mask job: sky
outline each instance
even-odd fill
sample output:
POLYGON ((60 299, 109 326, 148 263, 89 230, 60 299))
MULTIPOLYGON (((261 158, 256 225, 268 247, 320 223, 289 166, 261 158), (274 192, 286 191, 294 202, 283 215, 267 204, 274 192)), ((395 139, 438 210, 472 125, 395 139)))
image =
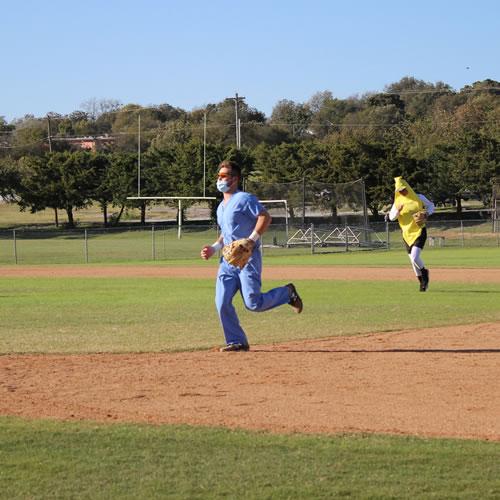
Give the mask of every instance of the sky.
POLYGON ((41 118, 49 112, 65 114, 81 109, 83 103, 92 99, 110 99, 147 106, 166 103, 190 111, 238 94, 245 97, 248 105, 270 116, 274 106, 282 99, 305 102, 317 92, 329 90, 337 99, 381 90, 407 75, 433 84, 441 80, 456 89, 487 78, 500 80, 500 2, 496 0, 477 0, 473 2, 442 0, 397 1, 331 0, 151 0, 19 1, 0 0, 0 27, 3 43, 0 85, 0 115, 10 122, 29 113, 41 118))

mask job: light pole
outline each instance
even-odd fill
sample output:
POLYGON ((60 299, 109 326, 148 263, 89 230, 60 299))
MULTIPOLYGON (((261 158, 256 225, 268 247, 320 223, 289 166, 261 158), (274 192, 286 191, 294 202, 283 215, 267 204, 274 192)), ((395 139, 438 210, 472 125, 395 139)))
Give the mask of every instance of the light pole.
POLYGON ((141 179, 141 127, 140 112, 138 115, 138 177, 137 192, 138 192, 137 196, 140 197, 141 179))
MULTIPOLYGON (((47 114, 47 120, 48 138, 49 152, 52 153, 52 144, 51 129, 50 114, 47 114)), ((55 224, 57 228, 58 226, 59 228, 58 217, 58 211, 57 207, 54 207, 55 224)))
POLYGON ((203 197, 207 196, 206 195, 206 146, 207 124, 207 113, 205 110, 204 114, 204 118, 203 149, 203 197))
POLYGON ((215 108, 209 108, 207 107, 204 112, 203 119, 203 197, 206 197, 206 151, 207 129, 207 120, 209 112, 215 108))

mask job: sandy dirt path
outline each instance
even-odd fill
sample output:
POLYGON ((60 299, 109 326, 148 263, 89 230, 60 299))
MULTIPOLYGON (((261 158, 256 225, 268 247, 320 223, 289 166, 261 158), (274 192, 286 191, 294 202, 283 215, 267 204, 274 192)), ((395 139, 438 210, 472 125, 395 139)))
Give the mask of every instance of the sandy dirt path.
MULTIPOLYGON (((166 278, 170 277, 181 278, 215 278, 216 272, 216 267, 200 266, 179 267, 160 265, 103 266, 89 265, 63 266, 59 265, 47 266, 10 266, 0 266, 0 277, 98 277, 151 277, 166 278)), ((289 280, 293 279, 362 280, 402 280, 415 279, 410 268, 345 267, 337 266, 264 266, 263 279, 280 279, 289 280)), ((500 268, 486 269, 475 269, 433 268, 431 274, 431 281, 458 282, 500 283, 500 268)))
POLYGON ((500 322, 467 326, 455 326, 282 344, 256 346, 248 353, 194 352, 177 353, 66 355, 0 355, 0 414, 36 418, 51 418, 67 420, 88 419, 109 422, 142 422, 158 424, 187 424, 261 430, 290 433, 334 433, 357 432, 438 437, 471 438, 500 441, 500 322))

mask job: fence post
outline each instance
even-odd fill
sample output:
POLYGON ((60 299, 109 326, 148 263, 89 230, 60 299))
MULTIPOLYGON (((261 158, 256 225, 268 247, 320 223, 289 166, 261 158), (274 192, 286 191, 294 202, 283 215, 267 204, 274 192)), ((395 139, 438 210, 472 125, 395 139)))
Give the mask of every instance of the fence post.
POLYGON ((349 250, 348 233, 347 229, 348 229, 347 221, 346 219, 344 228, 345 238, 345 251, 348 252, 349 250))
POLYGON ((16 232, 15 228, 13 231, 13 240, 14 252, 14 256, 15 264, 18 264, 17 246, 16 232))
POLYGON ((389 220, 385 220, 386 241, 386 249, 389 250, 390 248, 390 239, 389 224, 389 220))
POLYGON ((182 227, 182 203, 180 198, 178 201, 178 239, 181 239, 182 227))
POLYGON ((312 222, 310 227, 311 231, 311 254, 314 254, 315 250, 314 249, 314 225, 312 222))
POLYGON ((461 235, 462 247, 466 246, 465 245, 464 237, 464 233, 463 220, 460 221, 461 231, 461 235))
POLYGON ((87 263, 89 262, 88 255, 88 238, 87 229, 85 229, 84 232, 84 249, 85 263, 87 263))
POLYGON ((154 261, 156 260, 155 245, 155 227, 156 226, 152 225, 152 233, 151 231, 152 237, 152 260, 154 261))

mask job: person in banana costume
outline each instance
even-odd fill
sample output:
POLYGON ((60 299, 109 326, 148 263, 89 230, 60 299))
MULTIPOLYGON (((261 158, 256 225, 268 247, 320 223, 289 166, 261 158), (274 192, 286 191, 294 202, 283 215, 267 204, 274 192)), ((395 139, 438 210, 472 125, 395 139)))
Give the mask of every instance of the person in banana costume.
POLYGON ((412 266, 420 285, 420 291, 424 292, 428 289, 429 281, 429 270, 426 268, 421 256, 427 237, 427 231, 425 223, 427 219, 435 210, 435 205, 422 194, 416 194, 407 182, 401 177, 395 177, 395 189, 394 202, 388 215, 388 219, 392 221, 397 219, 401 229, 404 243, 412 266))

